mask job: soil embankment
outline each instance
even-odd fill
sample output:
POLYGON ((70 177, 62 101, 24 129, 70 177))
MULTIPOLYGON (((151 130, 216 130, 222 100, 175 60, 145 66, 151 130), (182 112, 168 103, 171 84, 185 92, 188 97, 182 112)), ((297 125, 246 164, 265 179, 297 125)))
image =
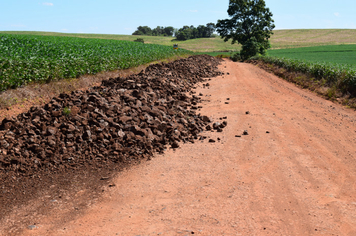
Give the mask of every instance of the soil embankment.
MULTIPOLYGON (((164 155, 157 155, 152 160, 122 172, 106 188, 102 198, 93 205, 87 204, 82 212, 75 219, 67 220, 62 214, 69 206, 75 208, 56 196, 50 197, 56 201, 47 213, 34 218, 36 226, 33 230, 27 229, 21 233, 25 235, 240 235, 356 235, 356 158, 356 112, 325 100, 308 91, 303 90, 250 64, 236 63, 225 61, 218 67, 227 74, 211 79, 208 87, 201 84, 196 90, 197 94, 202 93, 207 101, 203 102, 200 113, 214 120, 222 119, 228 123, 223 132, 204 131, 207 140, 183 145, 175 150, 168 150, 164 155)), ((8 223, 17 219, 15 214, 6 219, 8 223)))

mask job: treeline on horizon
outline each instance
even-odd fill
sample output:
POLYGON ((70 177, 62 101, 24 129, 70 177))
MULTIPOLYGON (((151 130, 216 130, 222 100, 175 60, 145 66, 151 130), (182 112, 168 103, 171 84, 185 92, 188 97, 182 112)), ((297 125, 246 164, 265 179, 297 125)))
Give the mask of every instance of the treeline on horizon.
POLYGON ((201 25, 197 26, 199 27, 189 26, 183 26, 183 27, 179 29, 175 29, 174 27, 170 26, 166 27, 158 26, 156 28, 152 29, 150 27, 146 26, 139 26, 135 32, 131 34, 133 35, 137 35, 156 36, 168 36, 170 37, 175 36, 177 40, 181 40, 182 41, 190 39, 203 38, 207 38, 214 37, 214 33, 217 26, 213 23, 209 23, 205 25, 207 26, 201 25))

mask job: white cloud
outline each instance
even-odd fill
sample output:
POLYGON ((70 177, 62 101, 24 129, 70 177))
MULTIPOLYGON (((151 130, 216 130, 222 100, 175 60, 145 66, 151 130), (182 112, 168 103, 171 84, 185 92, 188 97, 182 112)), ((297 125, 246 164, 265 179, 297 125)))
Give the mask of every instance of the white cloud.
POLYGON ((65 32, 69 30, 68 29, 64 28, 60 30, 63 31, 65 32))
POLYGON ((335 12, 334 14, 337 18, 338 17, 340 16, 339 12, 335 12))
POLYGON ((54 6, 54 4, 52 3, 45 2, 41 4, 45 5, 43 6, 54 6))
POLYGON ((198 10, 189 10, 189 12, 193 12, 194 13, 198 12, 198 10))

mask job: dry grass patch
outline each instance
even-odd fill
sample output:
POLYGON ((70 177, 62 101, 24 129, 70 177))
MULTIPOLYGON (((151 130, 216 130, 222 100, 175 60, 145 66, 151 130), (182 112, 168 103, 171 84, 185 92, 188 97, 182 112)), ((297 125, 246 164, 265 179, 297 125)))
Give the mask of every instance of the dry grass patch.
POLYGON ((352 29, 302 29, 300 30, 275 30, 274 34, 271 38, 272 49, 285 48, 305 47, 314 46, 326 45, 349 44, 356 44, 356 30, 352 29))

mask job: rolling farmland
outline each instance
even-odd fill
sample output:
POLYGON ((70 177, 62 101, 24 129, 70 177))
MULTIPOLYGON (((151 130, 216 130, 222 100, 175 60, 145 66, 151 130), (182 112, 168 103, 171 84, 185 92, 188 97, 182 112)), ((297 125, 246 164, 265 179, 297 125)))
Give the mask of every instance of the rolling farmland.
MULTIPOLYGON (((178 43, 180 48, 181 48, 195 52, 232 51, 240 50, 240 45, 236 44, 231 45, 231 41, 226 42, 218 36, 211 38, 203 38, 184 41, 175 41, 174 37, 152 36, 123 35, 105 34, 82 34, 66 33, 42 32, 8 31, 10 32, 0 32, 4 34, 15 34, 22 35, 27 34, 43 36, 61 36, 68 37, 91 38, 103 39, 120 40, 133 41, 139 37, 144 39, 145 43, 152 44, 157 44, 171 47, 174 43, 178 43)), ((329 45, 352 44, 356 44, 356 29, 301 29, 297 30, 274 30, 270 40, 272 49, 278 49, 316 46, 329 45)))

